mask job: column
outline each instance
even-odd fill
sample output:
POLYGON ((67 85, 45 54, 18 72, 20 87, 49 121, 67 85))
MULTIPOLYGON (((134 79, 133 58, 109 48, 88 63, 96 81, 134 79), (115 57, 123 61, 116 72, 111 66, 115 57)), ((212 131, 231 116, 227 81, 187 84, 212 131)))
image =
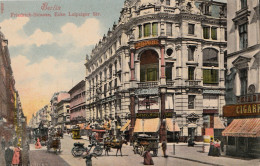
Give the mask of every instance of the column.
POLYGON ((164 53, 164 46, 162 46, 161 49, 161 78, 165 78, 165 66, 164 53))
POLYGON ((134 61, 134 50, 131 50, 131 59, 129 60, 131 60, 130 64, 131 74, 131 81, 134 81, 135 79, 135 74, 134 61))
POLYGON ((129 130, 130 138, 130 142, 134 141, 131 139, 133 139, 132 135, 133 137, 133 132, 135 124, 135 97, 133 91, 130 95, 130 110, 131 116, 130 131, 129 130))
POLYGON ((167 133, 166 129, 165 114, 164 116, 165 112, 165 98, 166 100, 165 94, 166 90, 167 89, 163 88, 162 87, 160 96, 161 98, 161 119, 160 134, 160 142, 167 139, 167 133))

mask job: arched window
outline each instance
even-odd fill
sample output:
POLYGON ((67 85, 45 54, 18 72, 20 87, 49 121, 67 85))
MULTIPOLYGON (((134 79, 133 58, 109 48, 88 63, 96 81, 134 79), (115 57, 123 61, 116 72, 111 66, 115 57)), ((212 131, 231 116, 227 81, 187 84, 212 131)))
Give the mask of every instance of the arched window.
POLYGON ((212 48, 207 48, 203 50, 203 66, 210 67, 218 67, 218 51, 212 48))
POLYGON ((140 66, 141 64, 140 71, 140 81, 142 82, 153 81, 157 81, 158 79, 159 64, 158 55, 155 51, 151 50, 147 50, 143 52, 140 57, 140 66))

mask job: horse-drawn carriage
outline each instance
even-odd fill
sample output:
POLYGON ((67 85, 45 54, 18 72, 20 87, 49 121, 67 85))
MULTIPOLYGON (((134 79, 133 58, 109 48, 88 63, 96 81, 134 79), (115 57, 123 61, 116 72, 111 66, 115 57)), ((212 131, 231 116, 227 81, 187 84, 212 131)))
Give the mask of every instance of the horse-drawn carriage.
POLYGON ((134 141, 133 148, 134 148, 133 150, 135 154, 140 154, 141 156, 143 155, 145 151, 149 150, 153 152, 152 155, 154 157, 156 157, 158 153, 159 143, 159 139, 156 137, 145 135, 139 135, 139 137, 138 135, 134 141))
POLYGON ((41 122, 39 126, 39 127, 34 129, 33 134, 33 136, 36 142, 38 137, 39 138, 41 145, 45 146, 47 142, 48 138, 48 129, 49 128, 45 127, 44 126, 41 122))
POLYGON ((49 153, 52 148, 55 152, 59 152, 57 151, 61 152, 61 146, 60 137, 54 136, 50 137, 49 138, 47 144, 47 150, 49 153))

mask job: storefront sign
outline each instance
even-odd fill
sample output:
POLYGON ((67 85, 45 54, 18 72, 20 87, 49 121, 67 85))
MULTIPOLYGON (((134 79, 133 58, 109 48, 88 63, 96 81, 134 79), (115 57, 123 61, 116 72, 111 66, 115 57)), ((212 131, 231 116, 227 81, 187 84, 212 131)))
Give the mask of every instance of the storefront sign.
POLYGON ((159 45, 160 44, 158 40, 150 40, 146 41, 142 41, 135 44, 135 49, 138 49, 146 46, 150 46, 159 45))
POLYGON ((203 94, 222 94, 220 90, 204 89, 203 92, 203 94))
POLYGON ((159 113, 137 113, 136 116, 136 118, 158 118, 159 117, 159 113))
POLYGON ((158 88, 151 88, 147 89, 136 89, 135 92, 136 95, 146 95, 159 94, 159 92, 158 88))
POLYGON ((223 109, 223 113, 224 117, 230 117, 247 116, 253 116, 260 115, 260 103, 254 103, 250 104, 244 104, 234 105, 224 106, 223 109))
POLYGON ((165 118, 172 118, 176 116, 176 113, 174 112, 165 112, 164 115, 165 118))

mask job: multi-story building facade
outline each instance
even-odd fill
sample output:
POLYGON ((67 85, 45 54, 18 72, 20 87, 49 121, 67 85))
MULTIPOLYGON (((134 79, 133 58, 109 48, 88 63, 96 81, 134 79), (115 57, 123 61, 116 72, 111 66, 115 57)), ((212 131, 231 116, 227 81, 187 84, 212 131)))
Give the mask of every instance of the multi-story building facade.
POLYGON ((15 118, 14 112, 15 114, 15 81, 13 75, 11 64, 11 61, 9 53, 8 44, 8 40, 7 40, 2 32, 0 32, 0 125, 1 123, 0 128, 1 132, 0 137, 4 137, 6 140, 10 140, 12 136, 15 132, 15 128, 14 124, 15 118))
POLYGON ((196 137, 197 140, 201 140, 204 128, 214 128, 216 122, 221 123, 218 117, 222 115, 222 108, 225 103, 224 95, 225 91, 225 61, 224 56, 226 48, 226 4, 218 2, 202 0, 192 1, 193 0, 178 1, 168 0, 164 1, 156 0, 126 0, 122 9, 118 24, 114 24, 113 26, 93 50, 90 56, 87 56, 86 64, 86 90, 87 120, 94 121, 97 119, 108 119, 112 120, 112 128, 115 128, 116 122, 119 118, 125 124, 127 117, 131 118, 130 135, 134 132, 155 132, 159 131, 161 139, 165 139, 167 131, 180 131, 180 136, 184 139, 190 135, 196 137), (153 123, 155 127, 149 128, 149 123, 153 123))
POLYGON ((86 104, 86 99, 85 92, 86 90, 85 85, 85 81, 83 80, 76 85, 68 92, 70 95, 70 120, 72 124, 85 123, 86 121, 86 112, 85 108, 86 104))
POLYGON ((50 116, 51 114, 51 120, 52 126, 54 126, 58 125, 58 119, 59 115, 58 117, 57 105, 61 100, 65 99, 70 98, 70 96, 67 92, 63 91, 59 92, 54 93, 54 94, 51 99, 50 102, 51 107, 51 111, 50 116))
POLYGON ((260 156, 259 144, 260 136, 260 132, 259 128, 260 124, 260 53, 260 4, 259 0, 228 0, 228 12, 227 19, 228 23, 227 27, 228 39, 228 45, 227 66, 228 70, 226 81, 226 101, 227 105, 223 108, 225 118, 227 117, 228 126, 222 134, 227 137, 227 154, 245 156, 249 155, 254 156, 260 156))
POLYGON ((69 110, 70 104, 70 98, 68 98, 60 100, 57 104, 57 110, 58 118, 57 125, 63 130, 65 129, 65 125, 69 124, 70 122, 70 114, 69 110))

